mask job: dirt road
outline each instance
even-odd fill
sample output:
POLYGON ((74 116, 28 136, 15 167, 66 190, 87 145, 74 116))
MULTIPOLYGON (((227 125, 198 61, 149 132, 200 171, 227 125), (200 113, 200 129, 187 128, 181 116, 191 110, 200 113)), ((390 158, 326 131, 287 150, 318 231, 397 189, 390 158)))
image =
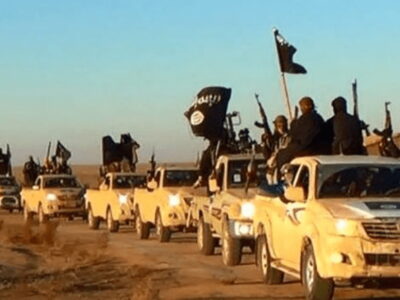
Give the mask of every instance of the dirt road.
MULTIPOLYGON (((1 212, 0 251, 0 299, 165 299, 293 299, 304 299, 301 284, 289 278, 285 284, 276 286, 265 286, 260 281, 258 271, 254 265, 254 256, 249 253, 245 255, 242 265, 233 268, 223 266, 220 255, 206 257, 198 254, 194 234, 176 234, 168 244, 161 244, 153 238, 147 241, 139 241, 130 226, 122 227, 121 233, 107 234, 104 228, 97 231, 90 231, 82 220, 53 222, 46 226, 34 224, 24 227, 21 215, 15 214, 11 215, 1 212)), ((400 290, 388 289, 384 290, 340 288, 336 290, 335 299, 400 299, 400 290)))

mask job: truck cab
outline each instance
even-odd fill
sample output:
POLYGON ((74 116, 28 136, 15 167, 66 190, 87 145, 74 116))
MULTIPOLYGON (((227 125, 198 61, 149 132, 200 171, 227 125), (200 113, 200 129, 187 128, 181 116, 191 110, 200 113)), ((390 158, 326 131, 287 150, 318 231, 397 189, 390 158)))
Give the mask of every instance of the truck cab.
POLYGON ((257 242, 257 263, 266 284, 282 284, 284 274, 289 274, 302 280, 307 299, 332 299, 335 284, 359 285, 371 280, 379 280, 383 278, 400 278, 400 162, 395 159, 371 156, 342 156, 317 156, 296 158, 289 164, 293 174, 285 185, 284 193, 274 195, 269 192, 260 192, 254 200, 255 208, 254 223, 257 242))
POLYGON ((84 188, 75 176, 71 175, 60 174, 58 175, 39 175, 32 188, 24 188, 21 194, 24 210, 24 215, 25 221, 32 219, 34 214, 38 214, 39 222, 43 223, 53 217, 65 216, 72 218, 76 216, 85 217, 84 196, 84 188))
POLYGON ((210 255, 214 253, 216 246, 220 243, 222 247, 222 258, 225 265, 236 265, 240 263, 241 259, 243 246, 249 246, 253 249, 253 225, 254 205, 252 200, 260 183, 265 180, 265 160, 261 154, 254 155, 248 154, 232 154, 230 155, 221 155, 217 161, 214 174, 210 177, 209 182, 211 196, 207 197, 196 197, 193 202, 191 210, 191 215, 197 222, 197 242, 200 252, 206 255, 210 255), (248 178, 248 170, 249 164, 254 164, 255 174, 253 179, 248 178))
POLYGON ((133 193, 135 188, 145 185, 146 179, 145 175, 133 173, 112 172, 106 174, 104 178, 100 183, 98 189, 89 189, 86 194, 85 198, 86 198, 85 204, 88 212, 88 224, 90 229, 98 229, 101 221, 106 221, 107 229, 111 232, 118 232, 120 224, 128 224, 134 220, 133 205, 133 193))
POLYGON ((160 242, 168 242, 173 232, 181 231, 185 230, 188 211, 194 194, 198 191, 194 190, 193 186, 197 179, 198 175, 198 168, 190 166, 182 166, 166 165, 156 169, 154 177, 149 180, 146 188, 139 189, 135 190, 134 197, 135 201, 136 227, 140 239, 148 239, 150 232, 152 226, 156 227, 156 234, 160 242))
POLYGON ((21 211, 22 209, 20 191, 21 193, 21 187, 13 176, 0 175, 0 208, 7 210, 11 213, 15 210, 21 211))

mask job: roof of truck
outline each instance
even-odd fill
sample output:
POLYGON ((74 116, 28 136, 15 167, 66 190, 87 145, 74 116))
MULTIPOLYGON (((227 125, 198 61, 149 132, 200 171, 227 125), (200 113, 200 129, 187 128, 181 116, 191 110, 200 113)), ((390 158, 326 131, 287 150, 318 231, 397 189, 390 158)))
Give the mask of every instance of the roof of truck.
POLYGON ((400 160, 398 159, 386 157, 379 156, 365 155, 322 155, 320 156, 313 156, 299 157, 292 160, 292 164, 313 163, 325 165, 334 164, 400 164, 400 160))

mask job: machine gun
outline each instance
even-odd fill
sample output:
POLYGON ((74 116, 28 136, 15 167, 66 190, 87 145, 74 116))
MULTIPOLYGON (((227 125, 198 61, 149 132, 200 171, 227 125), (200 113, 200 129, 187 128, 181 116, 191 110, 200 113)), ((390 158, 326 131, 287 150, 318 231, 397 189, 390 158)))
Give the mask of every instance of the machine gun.
POLYGON ((385 102, 385 126, 383 130, 379 131, 380 130, 376 129, 375 128, 373 132, 377 135, 381 137, 381 141, 379 143, 379 149, 380 155, 388 157, 393 157, 397 158, 400 157, 400 150, 395 143, 393 139, 393 130, 391 117, 391 113, 389 109, 390 102, 385 102))
POLYGON ((357 86, 357 82, 355 79, 352 85, 353 104, 353 115, 359 120, 361 129, 365 132, 366 136, 370 136, 369 127, 368 123, 367 125, 363 120, 360 120, 358 106, 358 99, 357 86))
POLYGON ((271 155, 273 151, 273 142, 272 138, 273 138, 271 130, 269 125, 268 122, 267 116, 263 107, 263 106, 259 100, 259 95, 255 93, 255 98, 257 102, 259 108, 259 112, 261 117, 261 122, 255 121, 255 126, 264 130, 263 139, 265 144, 264 149, 264 155, 267 160, 271 155))

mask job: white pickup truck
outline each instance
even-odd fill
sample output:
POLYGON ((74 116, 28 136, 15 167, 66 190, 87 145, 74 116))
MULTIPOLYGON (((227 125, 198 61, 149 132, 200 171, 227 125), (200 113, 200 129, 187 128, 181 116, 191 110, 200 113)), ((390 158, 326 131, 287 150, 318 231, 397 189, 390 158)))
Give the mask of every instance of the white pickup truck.
POLYGON ((84 196, 84 188, 74 175, 40 175, 36 180, 32 188, 24 188, 21 193, 21 196, 23 204, 25 221, 32 219, 34 214, 37 214, 40 223, 46 222, 51 217, 65 216, 72 218, 77 216, 81 217, 85 217, 84 196))
POLYGON ((145 185, 147 176, 134 173, 107 173, 104 179, 100 184, 98 189, 88 189, 85 196, 86 200, 86 208, 88 212, 88 220, 89 228, 94 229, 99 229, 100 221, 105 220, 106 222, 108 231, 113 232, 118 232, 120 224, 128 223, 134 221, 133 202, 133 193, 135 188, 145 185))
POLYGON ((254 199, 255 210, 254 219, 255 233, 257 240, 257 262, 265 284, 281 284, 285 273, 302 280, 307 300, 332 299, 335 284, 359 285, 371 280, 376 282, 386 278, 400 278, 400 161, 396 159, 371 156, 316 156, 296 158, 290 164, 284 193, 277 189, 275 194, 267 185, 254 199))
POLYGON ((172 232, 179 231, 186 229, 186 220, 188 211, 193 198, 193 194, 199 192, 192 188, 198 177, 198 170, 194 167, 168 166, 158 167, 155 173, 154 179, 147 183, 147 188, 135 189, 134 198, 136 218, 136 229, 140 239, 148 239, 150 232, 150 227, 155 225, 157 235, 160 242, 169 242, 172 232))

